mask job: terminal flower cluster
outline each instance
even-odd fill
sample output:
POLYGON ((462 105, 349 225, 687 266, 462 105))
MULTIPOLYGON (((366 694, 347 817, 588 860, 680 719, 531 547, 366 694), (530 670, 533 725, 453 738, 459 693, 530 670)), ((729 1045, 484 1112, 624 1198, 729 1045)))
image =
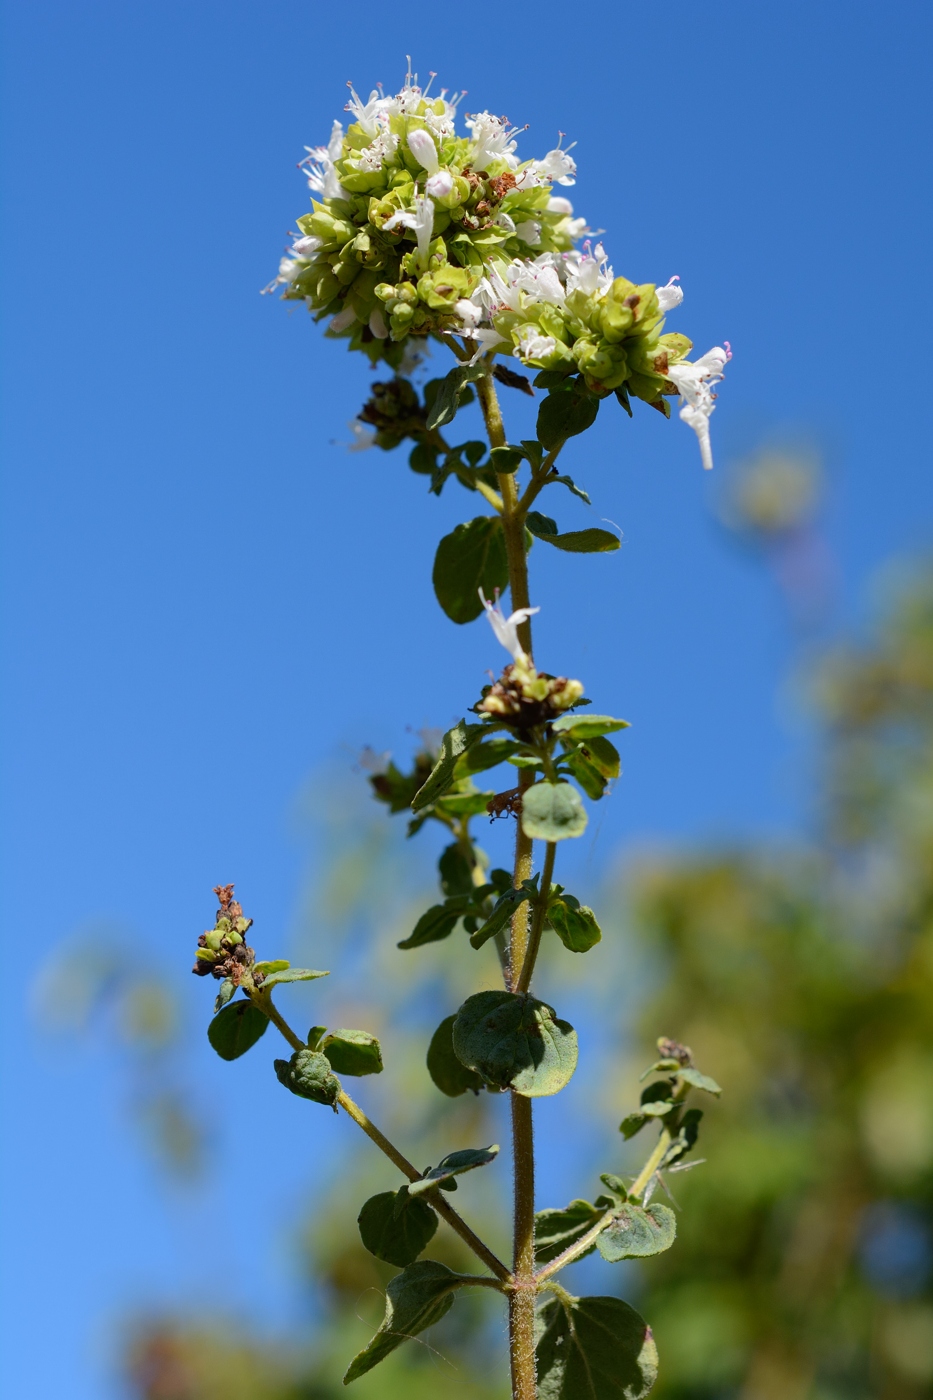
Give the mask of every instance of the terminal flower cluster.
POLYGON ((560 143, 541 159, 518 159, 517 132, 506 119, 485 111, 465 116, 465 136, 455 126, 462 94, 431 96, 409 72, 402 90, 391 97, 375 89, 364 102, 351 86, 348 129, 335 120, 328 145, 311 149, 301 164, 312 192, 312 212, 297 219, 299 232, 268 291, 281 285, 285 299, 304 300, 317 319, 329 318, 328 333, 403 372, 413 339, 460 337, 472 362, 487 354, 505 354, 547 375, 545 388, 575 376, 588 392, 601 398, 614 392, 630 412, 630 395, 669 413, 666 398, 681 398, 680 418, 698 434, 704 466, 712 466, 708 421, 715 405, 714 389, 731 354, 727 344, 690 363, 691 342, 684 334, 664 332, 665 316, 684 300, 676 276, 663 286, 615 277, 602 244, 577 246, 591 231, 566 196, 552 190, 575 183, 576 161, 560 143))

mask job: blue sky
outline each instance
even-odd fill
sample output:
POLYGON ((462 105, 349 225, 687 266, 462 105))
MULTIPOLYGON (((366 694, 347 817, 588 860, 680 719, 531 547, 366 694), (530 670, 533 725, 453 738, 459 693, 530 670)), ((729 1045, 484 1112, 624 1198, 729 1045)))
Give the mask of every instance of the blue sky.
MULTIPOLYGON (((190 945, 211 909, 210 885, 232 878, 268 927, 294 927, 306 856, 291 824, 298 793, 322 766, 351 769, 362 744, 407 751, 409 726, 453 722, 500 657, 484 624, 458 629, 440 613, 429 587, 436 538, 477 511, 463 493, 429 497, 400 454, 344 451, 370 375, 301 313, 259 296, 309 195, 294 165, 342 113, 346 83, 398 85, 410 50, 416 67, 528 130, 520 151, 543 154, 561 129, 577 142, 576 206, 604 235, 615 270, 642 282, 680 274, 687 298, 675 321, 703 350, 728 338, 735 352, 712 425, 718 473, 703 477, 693 436, 676 421, 604 409, 593 433, 567 450, 568 468, 593 496, 593 512, 569 497, 551 504, 564 529, 611 519, 623 530, 623 549, 603 559, 532 554, 539 662, 584 679, 599 708, 628 716, 623 783, 572 861, 597 873, 626 844, 791 834, 807 822, 802 721, 781 686, 794 644, 778 588, 715 524, 716 489, 732 465, 770 439, 805 439, 822 453, 829 485, 823 524, 836 567, 835 625, 862 617, 868 581, 892 555, 930 546, 929 477, 929 6, 919 3, 668 4, 591 10, 518 0, 505 10, 374 6, 32 0, 5 5, 3 343, 4 898, 8 946, 15 952, 3 1028, 7 1059, 7 1353, 12 1395, 112 1396, 107 1329, 123 1303, 183 1298, 222 1267, 198 1245, 196 1223, 165 1196, 122 1129, 115 1074, 102 1051, 47 1043, 29 1008, 31 974, 53 945, 90 921, 110 918, 157 944, 187 1000, 190 945), (49 1345, 49 1297, 69 1297, 49 1345)), ((244 1288, 260 1315, 278 1295, 274 1261, 244 1288)), ((275 1160, 261 1159, 269 1194, 276 1192, 275 1160)), ((522 428, 526 405, 507 400, 510 419, 522 428)))

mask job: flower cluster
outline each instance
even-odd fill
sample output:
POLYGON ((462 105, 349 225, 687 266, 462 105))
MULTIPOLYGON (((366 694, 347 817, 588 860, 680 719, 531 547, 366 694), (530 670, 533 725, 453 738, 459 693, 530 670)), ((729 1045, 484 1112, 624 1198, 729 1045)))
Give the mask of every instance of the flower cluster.
POLYGON ((694 363, 685 359, 693 345, 684 335, 663 333, 665 315, 684 299, 676 277, 660 287, 613 276, 602 245, 575 247, 590 231, 565 196, 552 194, 552 185, 573 185, 577 165, 560 144, 542 159, 518 160, 515 128, 487 111, 467 116, 465 137, 454 129, 459 98, 422 91, 409 71, 403 90, 391 97, 374 90, 365 103, 351 87, 348 130, 335 121, 328 147, 310 149, 302 165, 313 193, 312 212, 298 219, 299 233, 268 290, 281 285, 286 299, 303 300, 319 318, 330 317, 328 332, 398 369, 413 338, 461 336, 467 359, 500 352, 544 373, 543 388, 575 375, 598 398, 614 392, 630 412, 630 394, 669 413, 665 398, 681 396, 680 417, 697 433, 705 466, 710 466, 709 417, 730 350, 717 347, 694 363))
POLYGON ((538 672, 519 641, 518 629, 538 608, 519 608, 506 619, 498 602, 490 603, 480 589, 480 595, 488 619, 497 639, 512 655, 512 664, 506 667, 500 679, 485 690, 483 698, 476 707, 477 712, 488 715, 523 733, 554 719, 578 703, 583 695, 584 687, 579 681, 538 672))
POLYGON ((245 944, 245 936, 253 921, 244 916, 241 905, 233 897, 233 885, 214 887, 220 906, 216 912, 215 927, 199 937, 195 963, 192 970, 199 976, 211 975, 219 980, 230 978, 234 984, 239 984, 243 972, 252 967, 255 960, 254 950, 245 944))

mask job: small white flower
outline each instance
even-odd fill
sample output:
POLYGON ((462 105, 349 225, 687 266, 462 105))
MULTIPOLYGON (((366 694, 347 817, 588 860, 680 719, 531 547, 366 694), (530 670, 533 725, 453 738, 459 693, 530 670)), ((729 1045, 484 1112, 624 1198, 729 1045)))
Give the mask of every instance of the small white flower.
POLYGON ((553 337, 541 334, 538 328, 531 326, 524 326, 521 331, 520 342, 517 348, 518 355, 525 361, 533 361, 547 358, 557 350, 557 342, 553 337))
POLYGON ((485 111, 467 118, 465 123, 471 134, 474 146, 471 156, 471 163, 474 169, 483 171, 490 162, 498 159, 505 160, 509 166, 513 167, 518 163, 514 153, 516 149, 516 141, 512 138, 511 129, 506 122, 485 111))
POLYGON ((455 304, 454 309, 459 316, 463 324, 465 333, 469 336, 478 327, 484 317, 482 308, 469 299, 460 299, 455 304))
POLYGON ((429 132, 422 128, 415 128, 408 133, 408 145, 412 153, 429 175, 437 174, 439 168, 439 161, 437 147, 433 138, 429 132))
POLYGON ((683 404, 679 416, 696 434, 699 442, 703 467, 709 471, 713 466, 710 438, 709 419, 715 408, 715 397, 711 386, 721 381, 724 376, 724 367, 732 355, 729 343, 725 341, 725 348, 715 347, 693 364, 683 363, 670 365, 666 376, 675 384, 681 395, 683 404))
POLYGON ((367 136, 374 137, 378 133, 388 100, 376 90, 371 91, 368 102, 364 104, 352 86, 350 83, 351 98, 345 109, 353 114, 355 120, 367 136))
POLYGON ((541 228, 541 224, 533 220, 529 219, 515 226, 515 233, 522 241, 533 247, 540 243, 541 228))
POLYGON ((470 360, 464 362, 469 366, 475 365, 482 357, 490 351, 499 348, 504 348, 507 344, 500 333, 493 328, 479 328, 469 332, 469 338, 476 344, 477 348, 470 360))
POLYGON ((415 196, 413 211, 401 210, 390 218, 383 226, 384 230, 391 231, 399 227, 406 227, 415 231, 419 252, 423 260, 427 259, 433 230, 434 214, 434 203, 428 196, 415 196))
POLYGON ((329 330, 335 333, 339 333, 349 328, 356 320, 356 315, 352 307, 347 306, 333 317, 329 325, 329 330))
POLYGON ((559 147, 549 151, 543 160, 534 162, 535 169, 539 175, 565 186, 574 184, 577 167, 569 152, 572 146, 564 150, 559 147))
POLYGON ((381 169, 383 165, 391 161, 399 144, 399 137, 389 130, 383 130, 360 154, 358 160, 358 168, 364 172, 372 172, 381 169))
POLYGON ((433 199, 443 199, 453 190, 454 181, 452 174, 445 168, 429 176, 425 185, 425 193, 433 199))
POLYGON ((322 239, 312 235, 307 235, 296 239, 292 246, 292 255, 300 258, 311 259, 320 249, 322 245, 322 239))
POLYGON ((355 452, 367 450, 375 446, 376 438, 376 433, 357 419, 351 421, 348 425, 354 437, 354 441, 348 445, 348 451, 355 452))
POLYGON ((669 279, 668 283, 656 289, 656 293, 660 310, 665 314, 674 309, 682 303, 684 295, 683 289, 675 285, 680 280, 678 274, 669 279))
POLYGON ((559 213, 565 215, 572 215, 573 211, 573 206, 570 200, 564 197, 553 196, 548 201, 547 208, 548 212, 559 213))
POLYGON ((335 161, 342 155, 343 129, 340 121, 334 121, 328 147, 306 148, 308 155, 299 164, 299 168, 305 168, 308 184, 312 191, 322 194, 325 199, 338 198, 346 198, 346 192, 341 185, 335 167, 335 161))
POLYGON ((490 603, 485 597, 481 587, 478 591, 488 619, 496 638, 509 653, 516 664, 528 659, 519 642, 517 632, 518 627, 530 617, 540 611, 539 607, 529 608, 521 608, 515 611, 506 619, 498 603, 498 593, 495 603, 490 603))
POLYGON ((381 308, 375 306, 369 317, 369 328, 373 335, 378 339, 383 340, 388 337, 388 329, 381 308))

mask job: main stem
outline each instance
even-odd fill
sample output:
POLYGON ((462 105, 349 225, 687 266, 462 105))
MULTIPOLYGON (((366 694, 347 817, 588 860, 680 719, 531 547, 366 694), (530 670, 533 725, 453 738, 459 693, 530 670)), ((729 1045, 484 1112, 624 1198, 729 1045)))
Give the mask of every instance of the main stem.
MULTIPOLYGON (((509 1329, 512 1394, 513 1400, 537 1400, 534 1335, 536 1284, 534 1271, 534 1149, 531 1099, 512 1091, 511 1106, 513 1157, 513 1286, 509 1298, 509 1329)), ((529 606, 528 575, 524 534, 526 513, 519 501, 514 475, 498 474, 498 483, 502 504, 502 521, 508 561, 512 611, 529 606)), ((527 902, 521 905, 512 918, 509 966, 506 971, 506 985, 511 990, 527 991, 527 982, 521 986, 523 972, 529 952, 529 911, 527 902)), ((490 373, 478 381, 477 388, 491 447, 505 446, 506 438, 494 383, 490 373)), ((532 873, 532 841, 523 831, 520 819, 517 823, 514 863, 513 884, 517 889, 532 873)), ((526 619, 517 630, 522 649, 532 656, 531 621, 526 619)), ((533 782, 533 772, 522 769, 519 787, 522 792, 533 782)))

